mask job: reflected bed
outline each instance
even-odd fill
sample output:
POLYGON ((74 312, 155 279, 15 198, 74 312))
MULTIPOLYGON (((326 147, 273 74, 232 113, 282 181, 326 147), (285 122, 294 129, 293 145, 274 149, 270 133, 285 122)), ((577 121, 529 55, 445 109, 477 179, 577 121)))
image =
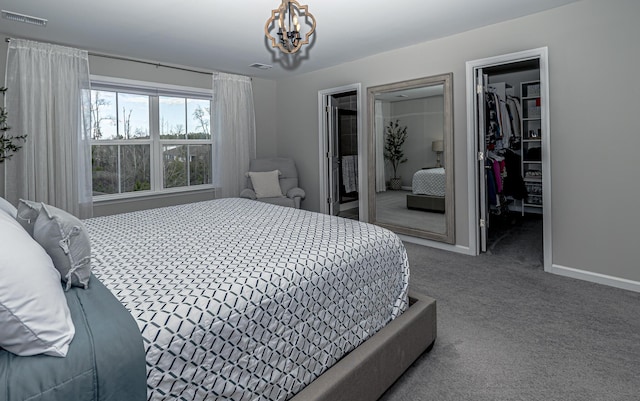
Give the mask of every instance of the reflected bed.
POLYGON ((429 168, 420 170, 413 175, 412 186, 412 194, 407 194, 407 208, 410 209, 444 213, 445 209, 446 177, 444 168, 429 168))

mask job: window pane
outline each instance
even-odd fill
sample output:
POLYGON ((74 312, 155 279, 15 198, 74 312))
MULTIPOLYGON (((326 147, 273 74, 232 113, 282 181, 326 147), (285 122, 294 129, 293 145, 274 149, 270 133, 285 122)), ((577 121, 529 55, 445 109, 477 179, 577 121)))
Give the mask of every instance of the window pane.
POLYGON ((117 135, 117 128, 116 123, 117 119, 116 104, 116 93, 112 92, 92 90, 91 93, 91 117, 92 139, 97 140, 103 140, 116 139, 117 135))
POLYGON ((118 168, 117 170, 118 148, 116 145, 92 145, 92 169, 93 195, 98 195, 118 193, 118 168))
POLYGON ((150 165, 150 145, 120 145, 120 160, 121 192, 127 192, 151 190, 150 165))
POLYGON ((211 145, 189 145, 189 176, 190 180, 189 185, 212 184, 211 169, 211 145))
POLYGON ((163 147, 164 180, 164 188, 170 188, 182 186, 187 186, 187 170, 188 166, 187 151, 187 145, 168 145, 163 147))
POLYGON ((160 139, 185 139, 185 124, 186 120, 185 115, 185 98, 159 96, 160 139))
POLYGON ((210 101, 202 99, 187 99, 187 127, 188 131, 187 138, 190 139, 211 139, 210 130, 210 101))
POLYGON ((149 96, 123 93, 118 93, 118 139, 149 139, 149 96))

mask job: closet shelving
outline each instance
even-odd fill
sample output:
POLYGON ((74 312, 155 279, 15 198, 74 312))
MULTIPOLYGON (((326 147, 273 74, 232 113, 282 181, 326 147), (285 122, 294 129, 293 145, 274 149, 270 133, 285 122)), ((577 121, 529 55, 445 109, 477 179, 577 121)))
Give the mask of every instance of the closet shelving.
POLYGON ((522 213, 524 216, 525 208, 541 211, 543 202, 542 193, 542 161, 541 157, 542 143, 542 135, 546 134, 542 131, 540 85, 540 81, 529 81, 527 82, 522 82, 520 88, 522 112, 523 113, 521 134, 522 132, 522 176, 524 180, 527 194, 523 201, 522 213))

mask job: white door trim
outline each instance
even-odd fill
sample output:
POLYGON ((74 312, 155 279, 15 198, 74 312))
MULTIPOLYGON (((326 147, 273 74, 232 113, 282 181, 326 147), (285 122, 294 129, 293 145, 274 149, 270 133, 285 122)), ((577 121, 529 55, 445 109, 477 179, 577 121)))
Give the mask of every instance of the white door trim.
POLYGON ((328 194, 328 164, 326 156, 328 151, 327 132, 327 122, 325 116, 325 107, 329 104, 328 99, 330 96, 342 93, 355 91, 357 99, 357 127, 358 149, 358 180, 359 208, 360 220, 363 220, 364 200, 363 194, 366 188, 363 188, 363 181, 362 177, 363 169, 363 156, 362 118, 361 95, 361 83, 353 83, 355 84, 346 85, 339 87, 326 89, 318 91, 318 123, 319 129, 318 133, 319 147, 319 177, 320 213, 329 214, 329 206, 327 202, 328 194))
POLYGON ((478 212, 479 204, 478 171, 477 154, 478 140, 474 127, 474 116, 476 84, 475 69, 531 59, 539 59, 540 73, 541 94, 543 101, 541 105, 541 121, 544 134, 542 138, 543 188, 543 225, 544 271, 552 271, 552 218, 551 169, 550 147, 549 88, 548 47, 542 47, 534 49, 481 59, 466 62, 467 142, 468 177, 469 231, 469 245, 470 253, 475 255, 479 254, 479 217, 478 212))

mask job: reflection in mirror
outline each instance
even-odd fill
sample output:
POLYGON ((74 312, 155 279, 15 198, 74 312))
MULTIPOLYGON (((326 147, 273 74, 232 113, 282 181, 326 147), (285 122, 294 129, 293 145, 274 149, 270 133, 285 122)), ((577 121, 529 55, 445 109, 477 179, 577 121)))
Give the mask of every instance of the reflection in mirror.
POLYGON ((452 73, 368 88, 369 119, 369 221, 388 228, 398 233, 450 243, 454 243, 454 217, 452 99, 451 87, 452 73))

